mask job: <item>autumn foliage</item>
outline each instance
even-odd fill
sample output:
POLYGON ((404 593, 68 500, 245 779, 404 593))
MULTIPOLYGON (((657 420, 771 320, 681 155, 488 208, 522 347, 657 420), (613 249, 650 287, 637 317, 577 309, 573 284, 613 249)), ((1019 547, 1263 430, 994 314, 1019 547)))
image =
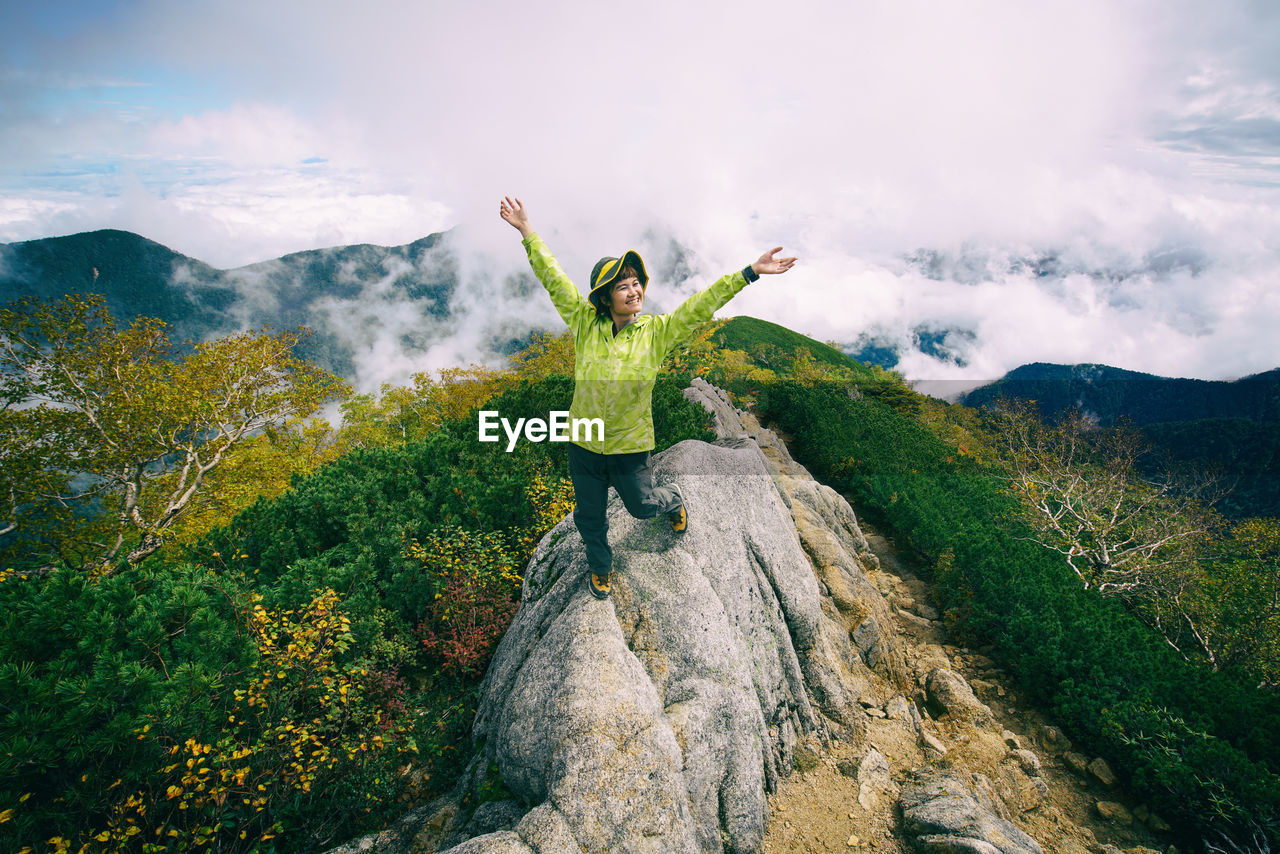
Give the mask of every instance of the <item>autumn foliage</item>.
POLYGON ((261 429, 307 416, 346 390, 344 382, 292 355, 300 333, 244 333, 179 349, 169 341, 162 321, 140 317, 121 330, 107 312, 103 298, 70 296, 55 305, 23 300, 0 311, 0 386, 4 414, 0 421, 0 494, 6 501, 4 530, 16 531, 38 560, 111 574, 123 563, 134 565, 160 548, 167 531, 196 503, 206 479, 239 444, 261 429))

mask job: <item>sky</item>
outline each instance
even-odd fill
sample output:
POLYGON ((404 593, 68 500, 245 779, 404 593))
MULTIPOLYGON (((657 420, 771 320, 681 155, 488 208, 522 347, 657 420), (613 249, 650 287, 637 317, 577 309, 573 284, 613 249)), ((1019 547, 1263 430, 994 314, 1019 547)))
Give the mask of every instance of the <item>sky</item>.
MULTIPOLYGON (((779 243, 801 260, 792 272, 753 285, 720 313, 755 315, 852 349, 873 345, 899 351, 899 370, 913 382, 972 385, 1031 361, 1101 363, 1170 376, 1230 379, 1280 366, 1280 5, 1270 0, 1044 0, 713 2, 374 2, 194 0, 0 0, 0 243, 106 228, 128 229, 218 267, 237 267, 299 250, 353 243, 397 245, 450 228, 466 255, 462 296, 525 266, 518 237, 496 214, 500 197, 517 194, 570 275, 581 283, 597 257, 677 242, 689 255, 692 277, 650 287, 650 307, 662 309, 779 243)), ((482 352, 455 344, 375 377, 385 380, 482 352)))

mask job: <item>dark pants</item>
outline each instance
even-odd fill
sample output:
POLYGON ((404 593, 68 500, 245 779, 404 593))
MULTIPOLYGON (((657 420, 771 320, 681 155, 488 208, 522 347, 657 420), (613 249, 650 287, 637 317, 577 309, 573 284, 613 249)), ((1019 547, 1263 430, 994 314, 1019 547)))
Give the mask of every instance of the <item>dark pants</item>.
POLYGON ((570 473, 575 495, 574 521, 583 539, 591 572, 606 576, 612 568, 612 554, 607 535, 608 527, 606 515, 609 485, 615 488, 629 513, 635 517, 645 519, 676 510, 682 504, 679 496, 671 488, 654 486, 648 451, 609 455, 596 453, 570 443, 568 447, 570 473))

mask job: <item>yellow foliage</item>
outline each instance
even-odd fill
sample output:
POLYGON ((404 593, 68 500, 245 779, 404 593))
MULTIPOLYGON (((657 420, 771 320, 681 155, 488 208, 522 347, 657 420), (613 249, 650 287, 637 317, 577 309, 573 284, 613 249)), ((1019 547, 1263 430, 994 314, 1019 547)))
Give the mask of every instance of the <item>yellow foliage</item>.
POLYGON ((530 344, 524 350, 510 357, 510 368, 520 380, 540 380, 552 375, 573 376, 575 367, 575 350, 572 334, 567 330, 555 335, 544 333, 535 333, 530 344))
POLYGON ((350 619, 342 612, 339 594, 324 588, 301 610, 272 611, 256 603, 246 616, 247 626, 258 647, 259 659, 246 688, 232 694, 239 707, 229 718, 231 725, 214 744, 191 737, 168 746, 171 763, 159 769, 150 788, 130 794, 112 810, 105 829, 88 832, 87 838, 119 851, 145 830, 173 841, 154 850, 195 851, 214 845, 226 851, 251 851, 283 829, 272 817, 273 803, 295 803, 317 797, 327 782, 334 782, 383 753, 393 756, 414 750, 411 725, 384 721, 381 711, 363 702, 361 680, 368 671, 341 661, 352 640, 350 619))

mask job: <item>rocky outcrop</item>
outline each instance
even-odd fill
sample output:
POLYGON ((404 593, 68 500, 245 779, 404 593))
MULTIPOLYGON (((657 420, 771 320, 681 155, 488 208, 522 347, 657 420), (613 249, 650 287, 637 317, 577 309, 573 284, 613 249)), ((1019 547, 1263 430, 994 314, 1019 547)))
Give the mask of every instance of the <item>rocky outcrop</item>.
MULTIPOLYGON (((528 568, 519 612, 496 652, 485 682, 473 735, 515 799, 547 815, 546 826, 566 826, 582 851, 756 851, 762 843, 767 813, 766 794, 790 768, 795 747, 805 738, 857 737, 862 718, 853 714, 857 696, 872 679, 843 627, 823 614, 816 575, 759 449, 748 442, 729 447, 686 441, 653 458, 657 481, 679 483, 690 511, 690 530, 675 535, 664 520, 635 520, 617 503, 609 513, 616 572, 611 600, 597 602, 582 586, 587 568, 576 529, 567 518, 543 539, 528 568)), ((509 846, 519 837, 530 851, 548 848, 523 820, 510 831, 486 838, 483 844, 509 846)))
POLYGON ((990 708, 978 700, 971 686, 961 677, 947 668, 936 668, 926 675, 925 686, 930 707, 938 715, 982 725, 994 724, 994 716, 990 708))
MULTIPOLYGON (((768 817, 767 793, 791 770, 796 752, 806 742, 818 746, 834 737, 859 742, 866 731, 860 698, 895 692, 888 687, 908 676, 888 607, 862 570, 876 561, 846 502, 792 461, 783 443, 729 406, 722 393, 702 383, 688 393, 718 414, 719 443, 684 442, 652 458, 656 480, 680 484, 690 510, 689 532, 677 536, 663 520, 634 520, 616 500, 609 516, 616 565, 612 598, 597 602, 582 587, 586 566, 580 539, 569 517, 544 537, 527 569, 520 608, 489 666, 473 735, 480 752, 458 801, 482 801, 488 776, 497 776, 511 797, 449 815, 444 843, 461 852, 759 851, 768 817)), ((886 770, 871 759, 862 774, 869 799, 894 791, 886 770)))
MULTIPOLYGON (((414 812, 387 830, 336 849, 334 853, 585 854, 592 852, 761 852, 770 823, 769 795, 789 780, 830 769, 851 793, 849 819, 859 819, 845 846, 866 846, 873 835, 900 835, 916 851, 1032 854, 1042 847, 1015 823, 1041 810, 1049 791, 1039 756, 995 723, 995 714, 952 665, 955 649, 942 645, 939 613, 880 567, 848 503, 794 462, 780 439, 730 403, 722 392, 696 379, 686 395, 715 413, 717 443, 684 442, 652 458, 656 480, 680 485, 690 511, 689 531, 677 536, 663 520, 634 520, 615 498, 608 511, 616 569, 612 598, 598 602, 584 589, 585 555, 570 517, 546 534, 527 567, 520 606, 490 665, 473 734, 478 754, 452 796, 414 812)), ((1053 811, 1057 851, 1086 851, 1053 811)), ((1040 741, 1069 747, 1059 732, 1047 727, 1040 741)), ((807 850, 813 835, 799 848, 784 840, 769 850, 807 850)))

